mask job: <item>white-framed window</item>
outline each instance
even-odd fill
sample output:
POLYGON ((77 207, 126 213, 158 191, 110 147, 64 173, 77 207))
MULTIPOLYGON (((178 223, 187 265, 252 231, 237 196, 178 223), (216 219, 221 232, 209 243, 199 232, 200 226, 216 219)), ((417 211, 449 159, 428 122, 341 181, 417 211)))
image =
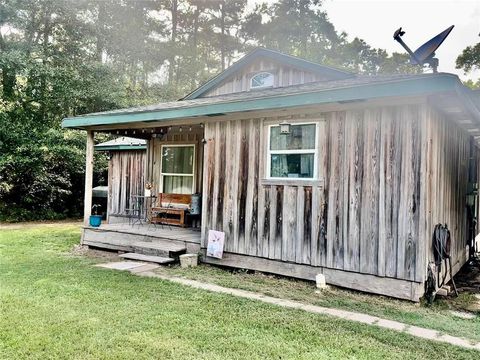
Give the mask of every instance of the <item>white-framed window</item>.
POLYGON ((318 154, 317 145, 318 123, 294 123, 290 125, 290 134, 280 134, 280 125, 269 125, 268 130, 267 167, 266 171, 268 179, 300 179, 311 180, 317 178, 317 160, 318 154))
POLYGON ((191 144, 170 144, 161 146, 161 184, 162 192, 166 193, 185 194, 190 194, 194 193, 195 179, 195 145, 191 144))
POLYGON ((253 89, 272 87, 273 87, 274 83, 274 76, 272 73, 268 72, 261 72, 252 76, 251 80, 250 81, 250 88, 253 89))

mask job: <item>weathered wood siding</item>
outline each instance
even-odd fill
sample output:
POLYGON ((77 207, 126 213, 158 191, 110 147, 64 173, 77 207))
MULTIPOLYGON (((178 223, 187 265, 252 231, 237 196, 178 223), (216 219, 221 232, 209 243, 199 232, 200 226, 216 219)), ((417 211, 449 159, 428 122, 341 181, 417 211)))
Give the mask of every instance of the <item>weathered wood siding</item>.
POLYGON ((447 224, 451 232, 452 240, 451 255, 453 265, 458 268, 466 262, 466 249, 468 234, 466 199, 469 179, 470 135, 451 121, 447 120, 445 116, 429 107, 426 114, 429 136, 426 154, 429 166, 426 181, 427 190, 425 194, 426 199, 425 226, 428 230, 426 244, 428 260, 433 262, 432 236, 434 226, 439 223, 447 224))
POLYGON ((180 128, 176 128, 161 137, 152 138, 152 139, 148 141, 147 152, 146 181, 152 183, 154 187, 153 191, 156 193, 161 192, 161 149, 162 145, 175 144, 191 144, 195 145, 195 192, 201 192, 202 188, 202 175, 203 153, 203 145, 202 141, 203 137, 203 129, 197 129, 189 130, 189 126, 185 126, 180 132, 180 128))
POLYGON ((284 65, 266 58, 259 58, 248 66, 235 74, 204 95, 202 96, 213 96, 239 92, 250 90, 250 80, 252 76, 259 72, 265 71, 273 73, 275 78, 274 87, 279 87, 295 85, 317 81, 330 80, 324 76, 311 72, 305 70, 284 65))
POLYGON ((108 208, 107 213, 109 217, 116 214, 125 214, 125 210, 130 207, 131 195, 139 194, 143 194, 144 188, 144 174, 146 155, 145 150, 135 150, 131 151, 119 151, 111 152, 111 157, 109 161, 108 178, 108 208))
MULTIPOLYGON (((427 232, 426 218, 420 214, 427 208, 421 196, 425 186, 422 178, 427 172, 425 152, 427 145, 427 105, 402 105, 323 113, 315 116, 320 125, 318 144, 320 150, 318 160, 320 182, 304 185, 297 183, 273 183, 263 180, 265 164, 266 123, 275 119, 249 119, 208 123, 205 130, 206 146, 204 173, 203 247, 209 228, 226 232, 225 252, 252 255, 266 258, 420 282, 423 278, 426 261, 425 237, 427 232)), ((461 211, 454 216, 460 221, 461 211)), ((453 224, 454 218, 445 218, 453 224)))
MULTIPOLYGON (((265 180, 267 125, 280 122, 279 118, 268 118, 222 121, 207 123, 205 130, 206 145, 205 150, 202 231, 202 247, 206 247, 208 229, 222 230, 226 233, 225 251, 230 254, 245 255, 272 260, 409 281, 420 285, 425 280, 427 263, 433 259, 432 234, 436 223, 447 223, 452 233, 452 255, 455 271, 466 261, 467 213, 465 206, 471 141, 470 135, 426 103, 406 105, 385 106, 298 116, 298 121, 307 122, 316 121, 319 125, 318 143, 319 153, 317 161, 319 180, 303 184, 297 180, 265 180)), ((420 287, 410 294, 403 294, 405 298, 418 299, 420 287)))

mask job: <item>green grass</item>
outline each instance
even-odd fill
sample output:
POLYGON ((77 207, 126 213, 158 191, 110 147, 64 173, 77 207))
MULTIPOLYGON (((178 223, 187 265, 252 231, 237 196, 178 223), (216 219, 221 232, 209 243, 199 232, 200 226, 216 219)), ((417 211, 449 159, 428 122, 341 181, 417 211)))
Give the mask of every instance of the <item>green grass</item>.
POLYGON ((78 226, 64 224, 56 226, 45 226, 0 230, 0 359, 7 359, 294 359, 396 359, 420 359, 440 357, 452 359, 478 359, 478 352, 414 338, 406 335, 369 326, 279 307, 245 299, 202 291, 157 279, 138 277, 128 273, 92 267, 96 259, 70 255, 69 249, 80 240, 78 226))
POLYGON ((437 330, 450 335, 462 337, 476 342, 480 341, 480 311, 477 311, 474 319, 463 319, 452 314, 451 310, 463 311, 474 303, 479 301, 470 294, 461 294, 458 299, 436 300, 433 306, 429 306, 424 303, 417 304, 407 301, 399 300, 331 287, 320 292, 316 290, 315 283, 259 273, 254 273, 241 270, 231 271, 203 264, 198 267, 183 269, 178 266, 162 267, 155 272, 207 282, 211 282, 222 286, 257 292, 271 296, 300 301, 310 304, 356 311, 388 319, 400 321, 408 324, 437 330))

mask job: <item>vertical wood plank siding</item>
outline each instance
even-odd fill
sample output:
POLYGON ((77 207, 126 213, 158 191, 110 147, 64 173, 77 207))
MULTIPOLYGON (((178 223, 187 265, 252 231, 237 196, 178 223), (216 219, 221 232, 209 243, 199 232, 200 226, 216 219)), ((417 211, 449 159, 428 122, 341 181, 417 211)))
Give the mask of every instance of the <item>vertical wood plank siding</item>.
POLYGON ((108 206, 107 213, 110 215, 121 214, 125 214, 125 210, 130 207, 131 195, 139 194, 143 194, 144 190, 144 175, 146 155, 145 151, 117 151, 111 153, 111 157, 109 161, 108 180, 108 206))
POLYGON ((430 136, 426 147, 427 149, 426 156, 430 164, 426 176, 425 188, 426 194, 426 215, 423 219, 423 229, 428 239, 422 252, 428 256, 428 261, 433 261, 433 252, 431 239, 433 228, 437 223, 448 223, 452 238, 451 256, 453 265, 462 265, 466 260, 467 230, 467 218, 466 197, 468 182, 468 171, 470 152, 470 135, 432 108, 427 108, 426 113, 428 120, 427 126, 430 136))
POLYGON ((251 90, 250 89, 250 78, 256 73, 263 71, 273 72, 274 76, 274 83, 273 87, 278 87, 295 85, 317 81, 328 80, 327 78, 315 73, 300 69, 298 69, 264 58, 259 58, 241 71, 239 71, 202 96, 214 96, 251 90))
MULTIPOLYGON (((209 229, 224 231, 226 235, 225 251, 265 258, 420 282, 424 280, 427 257, 432 253, 429 247, 433 226, 438 222, 448 222, 455 240, 455 256, 464 256, 466 229, 463 191, 466 187, 469 137, 456 126, 442 118, 425 104, 410 105, 391 106, 324 113, 313 118, 320 123, 317 166, 322 183, 302 185, 263 182, 267 162, 265 151, 268 133, 267 125, 276 119, 271 118, 236 120, 206 123, 205 134, 207 140, 204 173, 203 247, 209 229), (219 187, 218 197, 223 193, 223 200, 212 201, 214 187, 219 187)), ((310 115, 298 116, 303 120, 310 115)))
POLYGON ((344 234, 343 222, 345 219, 343 211, 344 197, 343 186, 344 188, 345 141, 344 132, 346 127, 345 118, 345 112, 328 113, 327 120, 330 124, 330 130, 329 137, 331 141, 330 146, 332 147, 328 151, 330 159, 329 166, 329 177, 326 181, 326 188, 328 188, 328 199, 327 232, 328 236, 326 262, 320 265, 343 270, 344 250, 343 236, 348 234, 344 234))

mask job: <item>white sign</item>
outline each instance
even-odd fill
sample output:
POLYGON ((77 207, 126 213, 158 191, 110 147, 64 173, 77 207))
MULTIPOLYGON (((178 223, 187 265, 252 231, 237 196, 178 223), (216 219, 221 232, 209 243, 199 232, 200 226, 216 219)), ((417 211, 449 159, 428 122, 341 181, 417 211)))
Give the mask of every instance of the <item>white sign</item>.
POLYGON ((207 252, 207 256, 222 259, 223 255, 224 241, 225 237, 225 233, 223 232, 213 230, 209 230, 208 237, 207 252))

